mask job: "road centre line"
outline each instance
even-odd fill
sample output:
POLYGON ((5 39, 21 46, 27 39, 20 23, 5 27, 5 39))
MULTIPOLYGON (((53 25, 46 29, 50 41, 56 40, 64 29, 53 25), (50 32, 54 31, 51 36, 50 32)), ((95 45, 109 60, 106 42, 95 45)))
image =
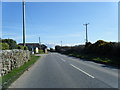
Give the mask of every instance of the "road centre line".
POLYGON ((95 77, 91 75, 77 67, 72 64, 70 64, 71 66, 82 72, 92 78, 96 78, 95 77))
POLYGON ((59 58, 63 61, 65 62, 66 60, 63 59, 58 56, 57 57, 59 58))
POLYGON ((61 60, 65 62, 65 60, 61 58, 61 60))

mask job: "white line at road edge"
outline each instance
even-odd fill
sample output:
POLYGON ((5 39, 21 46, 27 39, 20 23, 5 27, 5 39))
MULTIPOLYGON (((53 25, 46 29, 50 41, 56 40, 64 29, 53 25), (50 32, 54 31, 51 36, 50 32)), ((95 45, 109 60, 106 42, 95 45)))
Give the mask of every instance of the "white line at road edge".
POLYGON ((72 64, 70 64, 71 66, 82 72, 92 78, 96 78, 95 77, 91 75, 77 67, 72 64))
POLYGON ((61 58, 61 60, 65 62, 65 60, 61 58))

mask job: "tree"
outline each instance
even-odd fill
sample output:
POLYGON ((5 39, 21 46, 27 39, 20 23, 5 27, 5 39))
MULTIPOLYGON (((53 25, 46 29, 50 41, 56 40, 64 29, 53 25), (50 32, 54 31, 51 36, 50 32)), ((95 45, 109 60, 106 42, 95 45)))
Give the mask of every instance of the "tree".
POLYGON ((89 47, 92 43, 90 42, 86 42, 85 47, 89 47))
POLYGON ((21 45, 17 45, 16 48, 17 49, 28 50, 28 47, 26 46, 21 45))
POLYGON ((61 50, 61 48, 58 44, 56 47, 55 45, 55 50, 56 52, 60 52, 61 50))
POLYGON ((9 45, 6 43, 0 43, 0 50, 5 50, 9 49, 9 45))
POLYGON ((16 49, 16 45, 18 44, 15 43, 17 42, 12 39, 2 39, 2 43, 7 43, 9 45, 9 49, 16 49))
POLYGON ((50 52, 54 52, 54 49, 52 48, 50 48, 50 52))

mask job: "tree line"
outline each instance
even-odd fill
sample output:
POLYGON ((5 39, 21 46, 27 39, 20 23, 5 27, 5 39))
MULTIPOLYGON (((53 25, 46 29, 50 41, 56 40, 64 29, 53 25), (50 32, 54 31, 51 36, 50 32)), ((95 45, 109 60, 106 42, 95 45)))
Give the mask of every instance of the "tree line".
POLYGON ((94 43, 89 42, 84 45, 79 45, 70 47, 68 46, 64 46, 62 47, 57 45, 56 47, 55 45, 55 51, 60 53, 67 54, 78 54, 76 55, 82 54, 86 55, 101 56, 111 58, 116 57, 114 59, 115 63, 116 61, 117 63, 120 58, 119 51, 120 53, 120 43, 118 42, 108 42, 101 40, 99 40, 94 43))
POLYGON ((2 50, 6 50, 17 49, 28 50, 28 48, 26 46, 18 45, 16 41, 12 39, 0 39, 0 49, 2 50))

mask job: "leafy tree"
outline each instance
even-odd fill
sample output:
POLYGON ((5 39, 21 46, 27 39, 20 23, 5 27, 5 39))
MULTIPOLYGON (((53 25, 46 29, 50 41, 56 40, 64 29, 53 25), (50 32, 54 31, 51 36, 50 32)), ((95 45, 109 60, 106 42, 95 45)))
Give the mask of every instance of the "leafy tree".
POLYGON ((7 43, 9 45, 9 49, 16 49, 16 45, 18 44, 15 43, 17 42, 12 39, 2 39, 2 43, 7 43))
POLYGON ((0 50, 5 50, 9 49, 9 45, 6 43, 0 43, 0 50))
POLYGON ((61 50, 61 48, 58 44, 56 47, 55 45, 55 50, 56 52, 60 52, 61 50))
POLYGON ((54 52, 55 50, 52 48, 50 48, 50 52, 54 52))
POLYGON ((28 50, 28 47, 27 46, 17 45, 17 47, 16 45, 17 49, 28 50))
POLYGON ((85 45, 85 47, 89 47, 91 44, 91 42, 87 42, 85 45))
POLYGON ((24 46, 20 45, 17 45, 17 49, 21 49, 24 50, 24 46))
POLYGON ((26 46, 24 46, 24 50, 28 50, 28 47, 26 46))

